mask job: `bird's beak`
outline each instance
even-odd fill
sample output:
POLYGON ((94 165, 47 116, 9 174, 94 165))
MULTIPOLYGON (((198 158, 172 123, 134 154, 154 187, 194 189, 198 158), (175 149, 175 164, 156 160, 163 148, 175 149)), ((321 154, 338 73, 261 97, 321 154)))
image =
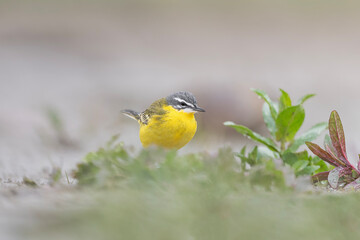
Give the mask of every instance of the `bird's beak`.
POLYGON ((194 110, 197 112, 205 112, 205 110, 204 109, 197 106, 195 106, 194 110))

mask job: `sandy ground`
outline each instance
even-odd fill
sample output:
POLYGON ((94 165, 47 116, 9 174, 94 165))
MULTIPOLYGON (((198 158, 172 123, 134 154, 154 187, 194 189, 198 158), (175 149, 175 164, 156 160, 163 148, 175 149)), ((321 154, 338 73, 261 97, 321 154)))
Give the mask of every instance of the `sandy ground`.
MULTIPOLYGON (((200 120, 200 132, 182 152, 195 151, 212 151, 223 145, 231 145, 237 149, 243 145, 245 139, 229 134, 222 125, 222 121, 229 120, 248 125, 259 131, 263 130, 260 113, 261 103, 250 91, 251 87, 261 88, 269 92, 272 97, 278 96, 278 88, 283 88, 296 98, 308 93, 316 93, 317 97, 306 103, 307 117, 303 130, 320 121, 327 121, 331 110, 337 109, 343 121, 349 148, 349 155, 353 157, 359 152, 360 112, 356 110, 360 103, 358 92, 360 86, 359 17, 357 3, 337 5, 328 4, 324 2, 297 4, 263 1, 233 3, 229 2, 207 4, 201 1, 197 4, 186 2, 178 3, 111 1, 84 3, 71 1, 60 4, 53 2, 23 3, 1 1, 0 7, 0 176, 3 182, 3 191, 0 208, 1 215, 21 209, 33 209, 20 198, 33 199, 36 205, 52 202, 42 199, 42 193, 24 190, 11 196, 12 190, 24 176, 30 177, 47 187, 46 177, 54 166, 69 172, 86 153, 99 147, 114 134, 120 134, 120 139, 137 149, 141 147, 137 135, 138 128, 135 122, 120 115, 119 111, 124 108, 144 109, 154 100, 179 90, 194 91, 200 105, 208 110, 200 120), (52 126, 47 113, 49 109, 54 110, 62 121, 61 134, 52 126)), ((30 213, 26 211, 15 215, 16 221, 30 213)), ((9 222, 6 218, 0 216, 0 222, 9 222)))

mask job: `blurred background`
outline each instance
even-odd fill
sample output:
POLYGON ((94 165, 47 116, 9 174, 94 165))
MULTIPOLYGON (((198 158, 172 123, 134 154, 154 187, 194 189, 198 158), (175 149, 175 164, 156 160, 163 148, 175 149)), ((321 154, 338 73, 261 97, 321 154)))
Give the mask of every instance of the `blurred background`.
POLYGON ((279 88, 286 89, 295 100, 308 93, 317 93, 316 97, 305 103, 306 117, 302 132, 319 121, 327 121, 331 110, 336 109, 342 118, 349 147, 349 155, 355 157, 359 151, 360 113, 357 109, 360 103, 359 90, 360 62, 359 1, 306 1, 273 1, 263 0, 247 1, 167 1, 163 0, 81 1, 0 1, 0 176, 3 180, 25 176, 34 177, 54 166, 70 170, 87 152, 95 150, 115 134, 120 134, 120 139, 137 150, 141 148, 136 122, 120 114, 120 110, 126 108, 144 110, 155 100, 182 89, 194 93, 200 106, 206 109, 206 113, 198 115, 199 130, 196 136, 181 152, 196 151, 215 151, 222 146, 231 145, 236 150, 242 147, 246 139, 221 124, 227 120, 243 124, 259 132, 265 131, 261 113, 262 102, 249 88, 259 88, 265 90, 275 99, 279 96, 279 88))

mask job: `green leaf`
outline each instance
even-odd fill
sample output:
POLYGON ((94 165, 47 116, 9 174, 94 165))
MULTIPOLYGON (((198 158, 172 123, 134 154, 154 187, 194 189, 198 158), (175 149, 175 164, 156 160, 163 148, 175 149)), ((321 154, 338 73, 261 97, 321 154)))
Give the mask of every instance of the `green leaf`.
POLYGON ((306 166, 303 170, 297 172, 296 175, 296 176, 307 175, 313 175, 320 167, 321 166, 313 165, 308 165, 310 166, 306 166))
POLYGON ((317 94, 308 94, 299 99, 298 104, 301 105, 306 101, 311 98, 315 96, 317 94))
POLYGON ((296 150, 307 141, 312 141, 316 139, 319 135, 327 129, 328 125, 328 123, 327 122, 323 122, 315 125, 308 130, 299 137, 295 139, 293 143, 289 146, 288 150, 292 152, 298 151, 296 150))
POLYGON ((305 151, 294 153, 289 151, 285 151, 285 153, 281 155, 281 157, 284 162, 285 163, 290 165, 291 166, 297 162, 297 161, 302 160, 308 160, 309 158, 307 151, 305 151))
POLYGON ((280 112, 276 121, 277 132, 276 133, 276 139, 279 141, 291 141, 294 137, 297 132, 300 128, 304 120, 305 116, 305 112, 302 106, 299 105, 295 106, 289 107, 280 112))
POLYGON ((312 158, 312 161, 313 165, 318 166, 320 167, 314 172, 317 173, 328 171, 332 169, 333 168, 328 166, 326 162, 320 159, 320 158, 316 156, 312 158))
POLYGON ((275 108, 274 104, 270 98, 264 91, 257 89, 250 89, 254 92, 267 103, 270 109, 271 115, 274 120, 277 118, 277 114, 278 114, 276 110, 276 106, 275 108))
POLYGON ((281 160, 282 158, 283 162, 291 166, 297 161, 298 161, 298 159, 295 153, 291 152, 285 152, 285 153, 281 155, 281 160))
POLYGON ((305 168, 307 165, 308 167, 309 161, 305 160, 300 160, 296 162, 291 166, 294 168, 295 172, 299 172, 305 168))
POLYGON ((241 149, 240 154, 241 156, 245 156, 246 152, 246 146, 245 146, 241 149))
POLYGON ((281 89, 280 90, 282 94, 280 97, 279 106, 280 113, 283 109, 284 109, 291 106, 292 105, 291 100, 291 99, 288 93, 281 89))
POLYGON ((248 160, 246 156, 246 146, 245 146, 241 149, 240 153, 236 154, 236 156, 238 156, 241 160, 241 167, 244 172, 246 169, 246 162, 248 162, 248 160))
POLYGON ((268 129, 271 134, 271 135, 275 136, 276 130, 276 124, 274 118, 272 117, 270 109, 268 104, 264 103, 262 111, 263 114, 263 118, 266 125, 268 129))
POLYGON ((308 160, 309 158, 308 152, 305 150, 300 152, 294 153, 297 155, 298 159, 303 160, 308 160))
POLYGON ((256 145, 253 150, 250 152, 248 157, 252 160, 253 164, 256 164, 257 163, 258 155, 258 148, 256 145))
POLYGON ((259 146, 258 149, 258 157, 261 159, 273 159, 277 158, 277 159, 279 158, 279 154, 276 152, 272 151, 268 148, 264 146, 259 146))
POLYGON ((237 131, 245 136, 246 136, 255 141, 263 144, 269 148, 271 150, 275 152, 279 152, 279 151, 275 144, 271 139, 264 137, 257 133, 244 126, 240 125, 236 125, 236 124, 230 121, 228 121, 224 123, 225 126, 229 126, 233 128, 237 131))

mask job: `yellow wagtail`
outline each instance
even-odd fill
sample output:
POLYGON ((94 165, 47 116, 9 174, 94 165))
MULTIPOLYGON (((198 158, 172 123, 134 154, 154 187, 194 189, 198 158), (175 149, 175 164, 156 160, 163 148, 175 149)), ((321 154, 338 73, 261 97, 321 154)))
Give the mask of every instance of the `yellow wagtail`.
POLYGON ((147 147, 151 145, 157 145, 165 148, 180 149, 192 139, 197 129, 197 123, 194 114, 197 112, 205 112, 205 110, 199 107, 195 98, 191 93, 182 91, 172 94, 165 98, 160 99, 151 104, 149 108, 140 113, 135 111, 126 109, 122 111, 125 115, 138 121, 140 128, 140 140, 143 146, 147 147))

